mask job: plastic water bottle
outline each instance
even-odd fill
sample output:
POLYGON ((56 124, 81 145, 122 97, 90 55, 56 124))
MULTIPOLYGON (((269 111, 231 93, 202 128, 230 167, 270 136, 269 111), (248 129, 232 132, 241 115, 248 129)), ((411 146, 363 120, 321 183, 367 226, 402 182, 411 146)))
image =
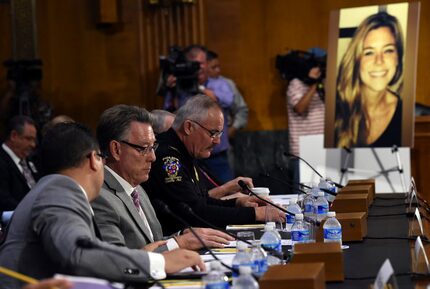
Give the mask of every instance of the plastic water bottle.
POLYGON ((304 216, 312 220, 315 220, 314 204, 315 200, 311 193, 309 192, 304 199, 303 203, 304 209, 304 216))
POLYGON ((294 215, 286 214, 286 223, 291 225, 295 222, 295 214, 303 213, 302 212, 300 207, 297 203, 297 199, 291 199, 289 200, 289 204, 287 207, 287 211, 288 211, 294 214, 294 215))
POLYGON ((310 234, 310 230, 309 225, 305 222, 303 220, 304 217, 303 214, 296 214, 295 217, 296 220, 291 229, 291 236, 293 248, 295 244, 300 243, 305 243, 309 241, 310 234))
POLYGON ((240 270, 240 275, 236 282, 235 286, 234 284, 234 289, 259 289, 259 286, 257 282, 253 277, 251 274, 252 272, 251 268, 246 266, 242 266, 238 269, 240 270))
POLYGON ((208 274, 202 278, 203 282, 205 286, 204 288, 207 289, 229 289, 230 287, 228 281, 228 279, 222 270, 221 263, 218 261, 212 261, 210 264, 210 270, 208 274))
POLYGON ((267 262, 268 266, 272 265, 279 264, 281 263, 281 259, 278 257, 282 256, 282 250, 281 239, 278 234, 275 230, 273 226, 273 225, 268 223, 267 225, 266 223, 264 230, 265 232, 260 239, 262 248, 265 249, 268 255, 267 258, 267 262))
POLYGON ((279 232, 276 227, 276 223, 274 222, 268 222, 265 224, 273 227, 273 232, 279 237, 280 241, 282 238, 279 232))
POLYGON ((247 244, 242 242, 237 242, 237 252, 235 256, 232 261, 232 268, 234 269, 232 273, 233 280, 233 284, 234 286, 236 281, 239 276, 238 271, 240 266, 247 266, 252 267, 251 257, 249 253, 247 251, 247 244))
POLYGON ((316 216, 316 220, 320 222, 325 219, 329 208, 329 205, 325 197, 324 196, 324 192, 319 191, 321 192, 318 193, 318 197, 316 200, 314 204, 315 212, 316 216))
POLYGON ((342 246, 342 228, 340 223, 336 218, 336 213, 332 211, 331 211, 327 213, 327 217, 328 217, 323 226, 324 240, 324 242, 339 242, 342 246))
MULTIPOLYGON (((336 188, 332 182, 328 180, 321 178, 318 187, 329 191, 335 193, 336 193, 336 188)), ((325 192, 325 196, 328 202, 333 202, 335 198, 335 195, 332 195, 325 192)))
POLYGON ((321 192, 320 188, 319 187, 315 185, 315 186, 312 187, 311 192, 312 196, 316 199, 318 196, 319 192, 321 192))
POLYGON ((261 242, 258 240, 254 240, 253 242, 252 240, 251 255, 251 260, 253 264, 252 270, 255 275, 260 276, 264 274, 267 270, 268 269, 267 260, 267 256, 265 252, 262 248, 261 246, 261 242))

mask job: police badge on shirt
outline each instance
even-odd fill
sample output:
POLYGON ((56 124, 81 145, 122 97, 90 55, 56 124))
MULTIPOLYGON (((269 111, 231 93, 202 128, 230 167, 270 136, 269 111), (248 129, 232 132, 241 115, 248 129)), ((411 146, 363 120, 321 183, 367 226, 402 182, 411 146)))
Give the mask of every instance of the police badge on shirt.
POLYGON ((176 157, 169 156, 163 158, 163 168, 167 175, 165 179, 165 183, 179 182, 182 181, 182 176, 178 176, 178 173, 182 165, 176 157))

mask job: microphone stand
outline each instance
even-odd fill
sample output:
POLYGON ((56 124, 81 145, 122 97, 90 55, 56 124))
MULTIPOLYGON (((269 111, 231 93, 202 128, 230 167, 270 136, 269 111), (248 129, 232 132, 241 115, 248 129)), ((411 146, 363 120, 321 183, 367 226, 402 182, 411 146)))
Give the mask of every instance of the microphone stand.
MULTIPOLYGON (((296 158, 302 161, 310 168, 321 178, 325 179, 319 172, 304 159, 298 156, 285 152, 284 151, 284 155, 289 158, 296 158)), ((335 186, 339 188, 343 188, 344 186, 340 184, 333 181, 332 182, 335 186)))
MULTIPOLYGON (((118 256, 125 258, 133 264, 137 268, 141 268, 142 266, 129 256, 122 253, 118 251, 112 249, 108 247, 102 247, 88 238, 80 238, 76 240, 76 244, 79 248, 86 249, 96 249, 105 250, 115 254, 118 256)), ((127 268, 125 272, 130 274, 134 274, 138 273, 139 269, 135 269, 127 268)), ((166 289, 162 283, 155 279, 153 279, 154 284, 159 285, 162 289, 166 289)), ((145 270, 141 270, 149 277, 151 277, 151 275, 145 270)), ((133 283, 133 281, 130 282, 133 283)))

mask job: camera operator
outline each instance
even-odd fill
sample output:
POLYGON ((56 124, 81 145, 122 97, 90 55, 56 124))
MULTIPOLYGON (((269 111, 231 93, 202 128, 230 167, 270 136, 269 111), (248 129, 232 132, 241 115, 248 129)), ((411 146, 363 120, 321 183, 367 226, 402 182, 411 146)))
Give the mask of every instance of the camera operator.
MULTIPOLYGON (((198 92, 206 95, 212 99, 219 102, 221 104, 224 99, 222 91, 217 91, 213 88, 208 88, 208 75, 207 71, 208 67, 207 60, 207 49, 203 46, 194 44, 189 46, 185 48, 183 52, 185 55, 187 61, 199 62, 200 68, 197 74, 198 83, 199 85, 198 92)), ((196 94, 196 91, 179 91, 175 90, 177 83, 177 78, 172 74, 167 76, 166 83, 168 90, 164 98, 164 109, 172 112, 175 111, 185 103, 188 98, 196 94)))
MULTIPOLYGON (((322 82, 322 67, 318 64, 310 68, 306 76, 306 80, 297 78, 290 79, 286 94, 287 96, 288 125, 289 129, 289 145, 290 153, 299 156, 299 140, 300 136, 322 134, 324 130, 324 115, 325 109, 323 99, 318 87, 322 82)), ((292 178, 295 184, 298 184, 300 180, 299 166, 298 159, 290 159, 288 168, 292 168, 292 178)), ((308 51, 318 57, 322 57, 326 54, 324 50, 319 48, 313 48, 308 51)))

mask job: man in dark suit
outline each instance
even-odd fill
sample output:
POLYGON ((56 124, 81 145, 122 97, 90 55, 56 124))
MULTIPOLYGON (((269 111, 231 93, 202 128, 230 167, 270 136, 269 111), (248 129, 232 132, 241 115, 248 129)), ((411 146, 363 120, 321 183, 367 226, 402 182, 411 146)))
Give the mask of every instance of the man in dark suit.
MULTIPOLYGON (((62 123, 51 129, 44 138, 41 145, 41 153, 43 169, 48 175, 41 179, 19 204, 14 213, 4 242, 0 248, 0 265, 37 279, 47 278, 56 273, 89 276, 118 281, 146 281, 150 278, 163 278, 168 273, 174 273, 187 267, 196 265, 203 269, 204 265, 196 252, 180 249, 159 254, 143 250, 133 250, 109 244, 98 239, 99 234, 94 222, 90 202, 98 196, 104 177, 103 172, 104 162, 96 140, 88 128, 77 123, 62 123)), ((21 283, 0 273, 0 288, 5 289, 20 288, 21 283)))
POLYGON ((6 139, 0 149, 0 214, 4 211, 13 211, 19 203, 35 184, 37 179, 37 171, 33 163, 27 159, 36 146, 36 135, 37 133, 35 123, 32 119, 26 116, 14 116, 9 122, 6 133, 7 133, 6 139))
MULTIPOLYGON (((105 167, 105 177, 100 196, 92 204, 95 214, 95 219, 104 241, 134 249, 141 248, 149 244, 149 248, 157 247, 155 251, 163 251, 176 248, 199 249, 203 246, 190 231, 167 238, 166 242, 153 242, 163 240, 163 232, 151 203, 146 193, 140 185, 143 182, 147 181, 151 165, 155 160, 155 150, 157 146, 152 126, 150 113, 142 108, 126 105, 117 105, 106 110, 101 116, 97 129, 97 136, 103 153, 108 156, 105 167)), ((225 233, 211 229, 195 228, 207 246, 220 247, 234 239, 225 233)))

